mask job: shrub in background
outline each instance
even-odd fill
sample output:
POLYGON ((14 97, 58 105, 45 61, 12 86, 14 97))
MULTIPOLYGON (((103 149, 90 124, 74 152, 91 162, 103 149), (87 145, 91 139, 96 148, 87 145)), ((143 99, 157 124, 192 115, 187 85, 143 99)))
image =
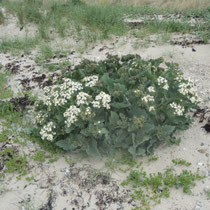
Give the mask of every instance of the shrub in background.
POLYGON ((45 141, 50 141, 65 150, 74 151, 84 151, 89 155, 100 157, 104 153, 113 153, 117 150, 127 150, 134 158, 138 155, 152 154, 155 148, 164 143, 175 143, 179 140, 174 137, 175 131, 187 129, 191 122, 191 118, 187 114, 190 107, 197 108, 198 98, 193 89, 193 83, 185 79, 179 70, 177 65, 172 63, 165 63, 162 58, 153 60, 143 61, 139 55, 128 55, 123 57, 113 56, 108 56, 106 60, 98 62, 85 60, 70 71, 63 73, 63 77, 57 79, 53 86, 44 88, 45 97, 36 104, 36 133, 45 141))

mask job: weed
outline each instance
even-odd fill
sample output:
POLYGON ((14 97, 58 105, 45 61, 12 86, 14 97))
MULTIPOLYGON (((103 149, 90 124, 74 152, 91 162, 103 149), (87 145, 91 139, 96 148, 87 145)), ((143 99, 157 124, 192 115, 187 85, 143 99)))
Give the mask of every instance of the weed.
POLYGON ((181 159, 173 159, 172 162, 176 165, 190 166, 191 164, 192 163, 185 161, 187 160, 181 159))
POLYGON ((8 130, 3 130, 2 132, 1 130, 0 137, 0 142, 6 142, 8 140, 7 133, 8 135, 8 130))
POLYGON ((0 51, 5 52, 10 52, 15 55, 21 52, 24 52, 24 54, 29 54, 31 50, 35 47, 36 47, 39 42, 40 41, 36 38, 23 38, 25 39, 8 40, 4 40, 0 41, 0 51))
POLYGON ((13 92, 8 88, 7 87, 7 75, 1 72, 0 73, 0 99, 12 98, 11 97, 13 96, 13 92))
POLYGON ((46 158, 46 156, 44 152, 40 151, 36 151, 33 157, 32 158, 33 160, 41 162, 45 162, 46 158))
POLYGON ((126 180, 122 182, 123 187, 124 186, 129 184, 133 187, 134 191, 134 193, 130 195, 134 199, 140 200, 142 205, 145 207, 142 209, 150 209, 151 202, 152 203, 156 204, 160 203, 160 199, 163 197, 169 198, 170 194, 169 188, 175 187, 176 188, 182 188, 184 193, 191 193, 191 187, 195 185, 195 181, 204 178, 204 177, 199 176, 198 171, 194 173, 191 173, 193 172, 187 170, 183 170, 180 174, 175 173, 173 169, 168 169, 163 173, 158 172, 158 173, 151 174, 147 175, 147 174, 142 167, 140 171, 131 170, 129 175, 126 180))
POLYGON ((148 159, 149 162, 158 160, 158 157, 157 156, 153 156, 148 159))
POLYGON ((4 158, 4 162, 5 168, 4 172, 12 173, 16 172, 22 176, 26 174, 27 173, 26 169, 27 165, 26 155, 22 156, 17 153, 14 148, 6 148, 2 151, 0 151, 0 156, 4 158))
POLYGON ((34 176, 30 176, 32 177, 26 177, 25 180, 29 182, 33 181, 34 180, 34 176))
POLYGON ((0 25, 4 23, 5 18, 1 10, 0 11, 0 25))

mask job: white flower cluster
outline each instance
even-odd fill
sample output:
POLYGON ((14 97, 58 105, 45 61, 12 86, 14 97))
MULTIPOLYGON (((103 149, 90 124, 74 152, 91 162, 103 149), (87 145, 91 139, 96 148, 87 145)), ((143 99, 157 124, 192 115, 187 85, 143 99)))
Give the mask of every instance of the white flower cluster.
POLYGON ((77 100, 77 102, 76 102, 79 107, 81 104, 85 104, 88 105, 89 103, 90 98, 91 100, 91 96, 88 94, 84 92, 79 92, 76 98, 77 100))
POLYGON ((64 83, 63 84, 55 85, 54 85, 51 87, 45 87, 44 90, 45 95, 43 101, 47 106, 51 106, 52 104, 56 106, 64 105, 71 97, 74 92, 84 89, 81 83, 72 81, 71 79, 65 78, 63 79, 64 83))
POLYGON ((80 109, 73 105, 74 106, 71 106, 67 109, 65 113, 63 114, 66 119, 66 120, 65 122, 68 127, 70 127, 72 123, 76 122, 78 120, 78 116, 81 111, 80 109))
MULTIPOLYGON (((56 84, 50 87, 43 88, 45 95, 43 101, 44 104, 48 105, 48 108, 52 108, 49 106, 62 106, 63 109, 65 104, 72 102, 71 103, 70 107, 64 111, 63 115, 65 119, 65 124, 69 127, 74 123, 80 118, 83 119, 87 119, 87 117, 92 117, 96 115, 93 113, 92 108, 99 108, 103 107, 107 109, 110 109, 111 96, 104 92, 100 92, 100 94, 96 95, 94 99, 92 95, 90 95, 84 91, 81 91, 87 87, 91 87, 95 86, 99 79, 97 75, 92 75, 94 76, 89 76, 84 78, 81 83, 79 82, 75 82, 68 78, 64 78, 62 84, 56 84), (71 99, 74 99, 73 104, 71 99), (80 106, 82 105, 87 107, 80 106)), ((43 138, 52 139, 53 134, 49 137, 45 137, 44 130, 45 132, 47 128, 45 125, 42 129, 42 134, 43 138)), ((41 120, 41 114, 37 118, 37 122, 41 120)))
POLYGON ((175 79, 176 81, 181 82, 185 79, 184 78, 182 74, 180 73, 178 73, 176 78, 175 79))
POLYGON ((53 141, 54 135, 57 133, 53 132, 53 128, 54 129, 56 128, 53 122, 50 122, 46 125, 44 125, 40 132, 41 137, 44 141, 45 139, 49 141, 53 141))
POLYGON ((174 102, 170 104, 170 107, 174 109, 175 110, 174 113, 175 115, 182 116, 183 115, 185 110, 183 106, 182 108, 182 106, 177 104, 174 102))
POLYGON ((201 101, 197 94, 196 95, 196 91, 193 86, 194 86, 194 82, 193 81, 189 79, 186 83, 186 80, 185 82, 181 82, 178 86, 179 87, 178 91, 183 95, 188 96, 188 97, 192 103, 199 103, 201 101))
POLYGON ((90 107, 87 107, 85 111, 85 115, 88 116, 89 116, 93 113, 92 112, 90 107))
POLYGON ((152 103, 154 101, 154 97, 150 95, 147 95, 143 97, 142 100, 146 103, 151 101, 152 103))
POLYGON ((191 93, 192 95, 194 92, 194 91, 191 84, 189 83, 180 83, 179 86, 179 92, 184 95, 187 95, 191 93))
POLYGON ((159 76, 157 79, 158 85, 160 85, 158 86, 163 85, 163 89, 168 90, 169 87, 168 82, 164 77, 159 76))
POLYGON ((96 75, 92 75, 94 76, 90 76, 83 78, 82 82, 83 80, 85 82, 85 86, 87 87, 91 87, 95 86, 98 81, 98 76, 96 75))
POLYGON ((149 86, 151 87, 148 87, 148 91, 151 93, 155 93, 155 88, 153 86, 149 86))
POLYGON ((101 104, 104 108, 109 109, 110 109, 111 96, 102 91, 101 90, 100 94, 98 94, 95 98, 95 99, 92 103, 93 107, 96 108, 100 108, 101 106, 101 104))
POLYGON ((150 113, 152 111, 155 111, 155 107, 154 106, 150 106, 149 109, 150 113))
POLYGON ((47 114, 42 114, 44 113, 40 112, 35 116, 34 122, 37 123, 42 124, 47 116, 47 114))

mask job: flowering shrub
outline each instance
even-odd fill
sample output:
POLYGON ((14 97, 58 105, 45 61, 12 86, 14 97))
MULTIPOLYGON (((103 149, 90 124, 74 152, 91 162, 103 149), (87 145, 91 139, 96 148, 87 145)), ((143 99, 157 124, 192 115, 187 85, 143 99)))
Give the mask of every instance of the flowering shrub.
POLYGON ((114 152, 118 149, 127 150, 134 158, 138 155, 144 155, 153 153, 154 148, 165 142, 174 143, 179 140, 174 137, 175 130, 183 130, 187 129, 192 119, 187 115, 190 106, 196 108, 198 103, 198 97, 193 89, 193 83, 185 79, 176 64, 168 63, 164 63, 163 59, 159 59, 146 61, 142 60, 140 56, 134 55, 128 55, 120 58, 116 56, 110 56, 104 61, 96 62, 85 60, 79 65, 70 71, 63 73, 63 77, 57 79, 53 86, 44 88, 44 98, 36 104, 36 115, 35 119, 37 127, 36 131, 44 141, 50 141, 65 150, 76 151, 84 151, 88 154, 94 156, 99 156, 103 153, 114 152))

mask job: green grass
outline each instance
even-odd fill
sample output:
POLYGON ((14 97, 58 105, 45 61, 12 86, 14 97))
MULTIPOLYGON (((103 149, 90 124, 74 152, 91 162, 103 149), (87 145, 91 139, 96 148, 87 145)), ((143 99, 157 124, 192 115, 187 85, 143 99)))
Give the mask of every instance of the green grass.
POLYGON ((25 175, 27 172, 26 173, 27 162, 26 157, 24 154, 23 156, 18 154, 18 153, 15 149, 11 147, 12 148, 6 148, 2 151, 0 151, 0 156, 2 157, 6 157, 3 159, 5 159, 4 163, 5 169, 5 173, 12 173, 16 172, 21 175, 25 175))
POLYGON ((4 23, 5 19, 5 18, 1 10, 0 11, 0 25, 4 23))
POLYGON ((5 52, 3 53, 10 52, 13 54, 17 54, 21 52, 24 52, 25 54, 29 54, 32 49, 34 49, 39 42, 40 41, 36 38, 23 38, 25 39, 8 40, 1 40, 0 43, 0 51, 5 52))
MULTIPOLYGON (((131 29, 128 25, 124 23, 123 18, 127 16, 133 17, 141 15, 149 15, 160 14, 175 13, 179 12, 186 18, 196 15, 203 18, 208 22, 210 15, 209 9, 197 10, 185 10, 181 11, 175 10, 161 9, 145 7, 138 7, 104 4, 86 4, 79 1, 72 0, 48 1, 39 0, 35 1, 31 0, 14 1, 8 0, 2 0, 1 5, 6 8, 9 13, 11 13, 17 17, 20 25, 25 25, 32 22, 38 26, 39 34, 42 39, 51 39, 50 31, 58 33, 62 37, 68 36, 70 32, 73 32, 76 37, 83 40, 87 40, 87 42, 93 42, 99 39, 107 39, 111 34, 118 35, 126 34, 131 29)), ((145 30, 149 33, 170 32, 168 33, 177 32, 183 32, 198 31, 202 28, 200 26, 192 27, 188 24, 175 21, 166 21, 162 22, 158 21, 150 21, 141 26, 141 31, 145 30)), ((208 26, 201 29, 206 32, 205 38, 209 37, 209 23, 208 26)))
POLYGON ((0 100, 3 99, 11 98, 13 96, 13 92, 7 87, 7 75, 1 72, 0 73, 0 100))

